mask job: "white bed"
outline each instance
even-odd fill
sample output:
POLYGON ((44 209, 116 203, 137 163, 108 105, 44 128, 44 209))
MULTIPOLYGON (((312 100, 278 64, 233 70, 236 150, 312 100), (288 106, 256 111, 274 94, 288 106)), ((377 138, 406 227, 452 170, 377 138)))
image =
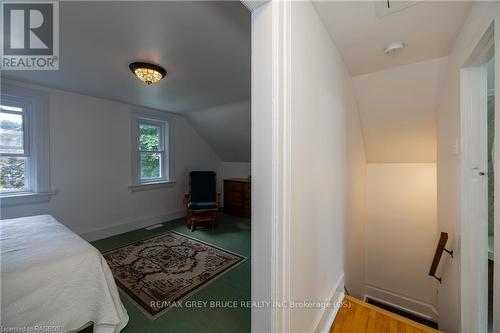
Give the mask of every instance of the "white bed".
POLYGON ((0 220, 1 272, 1 309, 0 326, 4 329, 8 327, 18 328, 40 326, 51 326, 57 332, 76 331, 90 322, 94 323, 94 333, 110 333, 119 332, 128 323, 128 316, 122 304, 111 272, 105 260, 98 250, 49 215, 41 215, 30 217, 4 220, 0 220))

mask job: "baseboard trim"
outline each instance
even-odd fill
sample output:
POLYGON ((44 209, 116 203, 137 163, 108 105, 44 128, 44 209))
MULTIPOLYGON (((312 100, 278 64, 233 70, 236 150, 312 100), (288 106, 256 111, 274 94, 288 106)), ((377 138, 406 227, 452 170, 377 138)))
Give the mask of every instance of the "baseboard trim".
POLYGON ((106 238, 127 232, 143 228, 163 222, 165 222, 181 218, 185 216, 185 211, 183 210, 167 214, 160 215, 136 220, 131 222, 116 224, 100 229, 98 229, 80 234, 81 237, 90 242, 97 240, 106 238))
POLYGON ((384 289, 369 285, 365 285, 365 294, 364 301, 369 298, 405 311, 426 319, 437 322, 439 318, 437 309, 431 304, 389 291, 384 289))
POLYGON ((320 318, 317 322, 313 327, 315 327, 314 332, 317 333, 328 333, 341 306, 343 299, 345 295, 344 290, 344 273, 339 278, 335 286, 332 290, 327 300, 332 306, 324 309, 322 314, 320 318))

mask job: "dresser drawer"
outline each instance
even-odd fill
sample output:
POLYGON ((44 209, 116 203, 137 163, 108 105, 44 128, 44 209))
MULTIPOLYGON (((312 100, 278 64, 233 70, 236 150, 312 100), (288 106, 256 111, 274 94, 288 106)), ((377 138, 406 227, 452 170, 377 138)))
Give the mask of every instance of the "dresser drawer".
POLYGON ((231 191, 227 191, 229 192, 225 192, 225 200, 235 202, 242 202, 244 198, 243 197, 243 193, 241 192, 231 191))
POLYGON ((250 217, 251 211, 251 183, 243 179, 225 179, 224 182, 224 211, 228 214, 246 217, 250 217))
POLYGON ((225 181, 224 184, 224 191, 227 192, 242 192, 243 188, 243 183, 239 182, 231 181, 225 181))
POLYGON ((251 192, 251 183, 244 183, 243 186, 243 190, 245 194, 250 194, 251 192))

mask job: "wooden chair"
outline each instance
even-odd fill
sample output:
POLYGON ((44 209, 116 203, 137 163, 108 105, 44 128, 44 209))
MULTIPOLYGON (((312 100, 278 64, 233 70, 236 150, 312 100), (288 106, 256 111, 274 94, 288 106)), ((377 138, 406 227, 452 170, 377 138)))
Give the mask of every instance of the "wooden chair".
POLYGON ((186 210, 186 219, 187 225, 193 232, 196 223, 201 223, 210 224, 212 231, 217 222, 217 213, 220 206, 220 198, 221 194, 216 192, 216 173, 212 171, 192 171, 189 175, 189 192, 184 194, 184 203, 186 210))

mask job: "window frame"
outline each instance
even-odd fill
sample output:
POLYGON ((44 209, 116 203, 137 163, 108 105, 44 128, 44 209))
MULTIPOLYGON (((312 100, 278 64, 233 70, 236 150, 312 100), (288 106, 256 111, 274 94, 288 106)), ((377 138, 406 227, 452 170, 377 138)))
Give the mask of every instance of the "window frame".
POLYGON ((31 128, 31 109, 30 104, 19 100, 19 98, 14 98, 11 96, 2 96, 5 94, 1 93, 0 104, 5 105, 18 107, 24 110, 22 112, 16 111, 4 110, 0 109, 0 113, 19 115, 23 116, 23 148, 24 154, 8 153, 2 153, 1 156, 18 157, 30 157, 31 141, 31 134, 30 136, 31 128))
POLYGON ((143 184, 155 182, 166 181, 168 180, 168 175, 165 169, 167 157, 166 156, 165 144, 167 131, 166 129, 167 125, 164 121, 160 121, 154 120, 149 119, 139 118, 137 122, 137 133, 138 151, 137 149, 138 156, 137 160, 138 164, 138 183, 143 184), (140 133, 140 125, 147 125, 151 126, 158 127, 160 131, 159 146, 159 150, 143 150, 139 147, 140 133), (160 177, 152 178, 141 178, 141 153, 160 154, 159 167, 160 177))
MULTIPOLYGON (((25 176, 28 184, 28 189, 21 191, 16 191, 0 192, 0 206, 7 206, 33 203, 46 202, 50 200, 50 196, 56 193, 50 189, 49 141, 48 94, 45 92, 6 82, 2 82, 2 90, 0 96, 0 103, 16 106, 25 108, 23 122, 24 140, 23 144, 25 149, 24 154, 0 154, 3 156, 27 157, 26 172, 25 176)), ((4 111, 7 113, 17 114, 15 111, 4 111)))
POLYGON ((32 130, 31 123, 31 107, 30 103, 21 100, 12 96, 7 96, 2 93, 0 99, 0 104, 22 108, 22 112, 16 111, 4 110, 0 109, 0 113, 18 115, 22 116, 23 138, 23 154, 15 153, 0 153, 0 157, 6 157, 25 158, 25 188, 17 190, 5 191, 0 190, 0 197, 4 197, 16 194, 30 193, 33 192, 33 177, 35 164, 32 160, 31 152, 33 143, 31 139, 32 135, 31 134, 32 130))
MULTIPOLYGON (((174 185, 175 183, 172 160, 174 147, 173 142, 173 125, 174 117, 166 112, 142 109, 133 109, 131 112, 131 162, 132 166, 131 185, 128 187, 133 191, 139 191, 174 185), (160 127, 162 131, 160 141, 160 150, 161 156, 160 161, 161 173, 161 177, 148 180, 142 179, 140 175, 140 155, 142 151, 139 148, 139 128, 140 124, 147 124, 160 127)), ((146 152, 158 152, 156 151, 143 151, 146 152)))

